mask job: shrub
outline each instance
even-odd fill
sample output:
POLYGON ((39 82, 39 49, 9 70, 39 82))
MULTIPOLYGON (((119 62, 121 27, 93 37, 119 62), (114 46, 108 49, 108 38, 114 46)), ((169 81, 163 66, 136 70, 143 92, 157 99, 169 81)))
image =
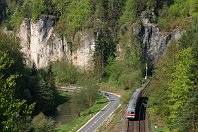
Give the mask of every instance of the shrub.
POLYGON ((31 10, 32 19, 35 23, 36 21, 39 17, 40 15, 44 13, 47 9, 45 2, 45 0, 31 0, 32 3, 31 10))
POLYGON ((53 120, 49 118, 46 118, 44 114, 42 112, 40 113, 36 116, 33 118, 32 123, 32 128, 34 131, 35 132, 55 132, 55 129, 56 127, 53 120))
POLYGON ((58 23, 58 27, 56 28, 62 30, 61 27, 66 27, 66 29, 64 31, 65 34, 68 35, 72 34, 73 33, 77 30, 78 30, 84 26, 87 20, 90 17, 92 8, 91 5, 90 0, 74 0, 66 7, 68 7, 67 11, 60 17, 60 21, 58 23))
POLYGON ((70 64, 67 62, 62 61, 60 62, 56 62, 52 64, 53 69, 55 77, 56 84, 59 85, 68 85, 76 83, 80 74, 79 70, 77 70, 77 68, 71 64, 70 64))

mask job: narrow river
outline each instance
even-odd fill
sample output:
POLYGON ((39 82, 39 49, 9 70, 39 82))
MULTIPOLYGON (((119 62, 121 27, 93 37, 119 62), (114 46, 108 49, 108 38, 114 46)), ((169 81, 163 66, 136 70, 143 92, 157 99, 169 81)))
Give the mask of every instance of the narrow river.
POLYGON ((56 122, 60 122, 61 124, 65 124, 70 122, 75 119, 75 116, 72 112, 70 106, 70 102, 71 104, 70 100, 62 104, 58 105, 57 110, 57 112, 55 114, 54 119, 56 122))

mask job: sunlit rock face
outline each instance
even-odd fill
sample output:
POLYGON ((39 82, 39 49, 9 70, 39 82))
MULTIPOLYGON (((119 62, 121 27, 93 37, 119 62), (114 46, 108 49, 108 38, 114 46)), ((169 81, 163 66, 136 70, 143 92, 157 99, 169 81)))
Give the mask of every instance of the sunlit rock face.
MULTIPOLYGON (((18 31, 17 35, 21 42, 22 51, 25 55, 27 64, 31 66, 34 62, 38 69, 44 67, 48 65, 50 61, 65 61, 72 62, 73 64, 82 68, 93 68, 93 56, 95 49, 96 35, 94 35, 94 31, 90 29, 79 31, 69 39, 61 36, 53 29, 56 23, 55 19, 52 16, 42 15, 36 23, 34 23, 29 19, 25 19, 21 25, 18 31)), ((127 32, 129 30, 133 32, 133 34, 139 37, 141 41, 142 53, 142 60, 148 62, 149 70, 152 71, 154 64, 170 42, 175 39, 180 39, 182 32, 177 28, 170 32, 162 33, 156 24, 150 22, 150 19, 144 13, 140 17, 142 24, 133 24, 130 28, 126 27, 127 32)), ((120 53, 122 50, 117 44, 117 48, 120 53)))
POLYGON ((62 37, 57 33, 54 30, 55 23, 55 19, 51 16, 41 16, 38 21, 34 23, 29 19, 25 19, 21 25, 19 30, 17 34, 21 42, 22 52, 24 53, 26 60, 27 63, 30 67, 34 62, 38 69, 46 66, 48 65, 50 61, 61 61, 66 60, 64 61, 72 62, 73 64, 82 68, 90 68, 92 67, 92 63, 91 63, 94 50, 95 46, 95 38, 94 33, 95 32, 86 30, 87 31, 80 31, 78 32, 74 35, 72 40, 68 40, 64 37, 62 37), (76 48, 74 50, 73 48, 74 44, 76 48))

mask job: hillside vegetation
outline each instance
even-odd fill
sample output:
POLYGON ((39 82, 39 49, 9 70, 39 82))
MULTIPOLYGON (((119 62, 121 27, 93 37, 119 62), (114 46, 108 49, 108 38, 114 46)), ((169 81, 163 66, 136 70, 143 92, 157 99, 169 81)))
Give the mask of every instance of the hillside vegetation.
POLYGON ((80 110, 76 109, 77 113, 91 107, 94 103, 98 87, 97 83, 107 83, 114 87, 126 90, 131 90, 141 85, 141 79, 145 76, 145 60, 142 56, 142 40, 133 34, 130 29, 132 24, 141 25, 140 17, 143 10, 152 23, 157 24, 163 33, 168 32, 175 28, 180 28, 183 32, 182 38, 178 41, 172 42, 168 47, 155 65, 151 85, 149 91, 149 113, 151 114, 152 120, 156 122, 160 120, 165 127, 170 131, 198 131, 198 42, 198 4, 197 0, 0 0, 0 22, 2 27, 16 32, 19 28, 24 18, 28 18, 37 23, 41 15, 49 15, 55 19, 55 31, 67 38, 71 38, 77 31, 87 29, 92 29, 97 32, 96 49, 93 57, 94 71, 83 71, 66 62, 58 62, 52 63, 46 68, 37 70, 34 64, 30 69, 24 63, 24 58, 20 51, 19 41, 13 36, 8 36, 0 32, 0 95, 1 99, 0 106, 0 129, 3 131, 41 131, 44 129, 48 131, 54 131, 55 127, 50 119, 46 118, 41 112, 47 115, 51 115, 55 110, 57 103, 57 98, 56 85, 78 85, 87 87, 79 93, 83 100, 77 98, 72 102, 81 103, 80 110), (40 120, 44 124, 38 125, 34 123, 40 120), (121 48, 121 55, 116 51, 121 48), (32 119, 37 113, 39 115, 32 119), (90 83, 86 83, 88 79, 90 83))
POLYGON ((197 105, 198 107, 197 101, 198 97, 197 92, 197 82, 198 84, 197 76, 198 60, 197 56, 198 50, 197 37, 198 33, 197 26, 197 19, 193 19, 193 23, 188 27, 180 41, 172 43, 167 49, 164 55, 160 59, 156 66, 155 71, 154 69, 155 74, 153 78, 152 83, 150 87, 151 91, 150 92, 150 110, 152 114, 160 116, 166 124, 170 130, 183 131, 197 131, 198 129, 197 118, 198 120, 197 113, 197 105))

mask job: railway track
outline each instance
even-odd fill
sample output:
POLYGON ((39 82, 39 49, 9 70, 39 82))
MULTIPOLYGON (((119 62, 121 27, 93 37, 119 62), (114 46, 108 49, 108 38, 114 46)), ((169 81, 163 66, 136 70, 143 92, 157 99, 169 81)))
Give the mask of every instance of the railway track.
MULTIPOLYGON (((147 118, 146 113, 146 107, 142 105, 142 108, 140 108, 140 113, 138 115, 135 119, 131 121, 127 120, 127 132, 148 132, 146 129, 146 122, 147 118)), ((142 98, 142 102, 143 101, 147 99, 142 98)))
POLYGON ((128 121, 128 123, 127 132, 146 132, 145 123, 145 121, 128 121))

